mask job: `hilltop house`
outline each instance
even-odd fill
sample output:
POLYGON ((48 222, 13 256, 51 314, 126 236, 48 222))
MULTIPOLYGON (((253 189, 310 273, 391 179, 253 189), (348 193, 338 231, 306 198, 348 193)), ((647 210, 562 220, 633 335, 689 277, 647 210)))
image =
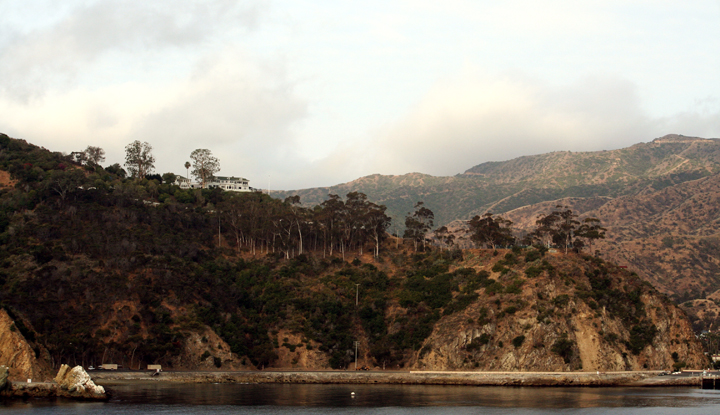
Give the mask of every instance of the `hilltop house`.
MULTIPOLYGON (((217 188, 228 191, 241 192, 260 192, 261 190, 250 187, 248 179, 235 177, 215 176, 205 184, 208 189, 217 188)), ((202 183, 193 182, 188 178, 181 176, 177 176, 176 183, 178 185, 183 189, 198 189, 202 188, 202 183)))

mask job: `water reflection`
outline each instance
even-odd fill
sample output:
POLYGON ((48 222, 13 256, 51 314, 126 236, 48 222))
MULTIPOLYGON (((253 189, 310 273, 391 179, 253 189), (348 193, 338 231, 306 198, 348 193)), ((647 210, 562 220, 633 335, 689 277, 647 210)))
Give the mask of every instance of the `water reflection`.
POLYGON ((399 385, 271 385, 243 384, 177 384, 151 383, 139 385, 135 384, 109 385, 114 394, 113 402, 200 405, 285 406, 324 407, 407 407, 430 406, 472 406, 530 408, 645 407, 690 407, 700 405, 720 405, 720 392, 686 388, 666 388, 658 389, 636 388, 553 388, 399 385))
POLYGON ((556 388, 388 385, 287 385, 134 383, 106 384, 113 393, 113 397, 108 403, 82 403, 59 400, 51 401, 39 400, 0 402, 0 412, 13 415, 28 414, 77 414, 99 415, 160 413, 167 414, 276 414, 289 415, 322 414, 338 415, 353 414, 449 414, 454 415, 477 414, 531 414, 535 415, 582 414, 647 414, 660 415, 717 413, 720 408, 720 391, 685 388, 556 388))

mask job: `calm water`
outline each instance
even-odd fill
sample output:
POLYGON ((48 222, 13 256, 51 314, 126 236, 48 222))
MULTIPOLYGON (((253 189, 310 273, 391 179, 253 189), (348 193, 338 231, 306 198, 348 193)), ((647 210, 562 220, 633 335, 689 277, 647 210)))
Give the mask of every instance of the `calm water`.
POLYGON ((345 414, 547 414, 710 414, 720 412, 720 391, 683 388, 522 388, 455 386, 347 385, 271 385, 134 383, 130 384, 112 384, 113 399, 105 403, 82 403, 63 401, 23 400, 0 403, 0 411, 4 414, 86 414, 90 415, 139 414, 279 414, 285 415, 324 414, 340 415, 345 414))

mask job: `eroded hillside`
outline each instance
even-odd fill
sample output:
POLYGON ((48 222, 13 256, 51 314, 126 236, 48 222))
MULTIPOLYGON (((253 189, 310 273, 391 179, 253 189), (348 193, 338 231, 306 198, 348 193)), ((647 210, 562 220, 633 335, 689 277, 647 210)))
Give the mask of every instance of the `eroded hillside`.
MULTIPOLYGON (((651 283, 660 290, 672 296, 679 304, 691 299, 709 298, 717 293, 720 288, 720 258, 718 254, 720 246, 720 174, 658 189, 647 187, 637 194, 611 198, 568 198, 523 207, 504 214, 518 230, 528 230, 534 227, 537 216, 551 211, 557 205, 567 206, 579 214, 579 218, 592 217, 600 219, 607 230, 606 239, 598 241, 592 248, 600 253, 602 257, 636 271, 642 279, 651 283)), ((697 330, 718 328, 718 309, 715 304, 713 313, 698 315, 689 308, 693 320, 698 320, 697 330)))
POLYGON ((428 369, 540 370, 545 371, 586 370, 628 370, 668 368, 683 362, 691 366, 702 366, 705 359, 684 313, 669 300, 628 271, 593 257, 558 254, 538 258, 535 250, 517 250, 494 260, 489 251, 477 251, 467 255, 466 264, 489 271, 495 282, 478 292, 478 298, 463 311, 442 318, 411 363, 413 367, 428 369))

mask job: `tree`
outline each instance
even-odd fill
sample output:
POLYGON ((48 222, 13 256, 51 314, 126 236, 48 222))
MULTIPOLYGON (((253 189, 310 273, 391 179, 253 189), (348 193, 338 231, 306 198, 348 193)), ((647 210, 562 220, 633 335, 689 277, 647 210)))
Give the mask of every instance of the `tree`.
POLYGON ((374 254, 375 258, 379 257, 379 251, 380 243, 387 235, 386 231, 391 223, 391 218, 385 214, 386 206, 374 204, 375 203, 368 202, 362 220, 363 226, 370 234, 375 244, 374 254))
POLYGON ((345 203, 337 194, 328 194, 328 199, 320 204, 321 209, 317 214, 319 223, 323 234, 324 244, 324 253, 327 248, 329 255, 332 255, 337 242, 342 240, 341 235, 343 216, 345 209, 345 203))
POLYGON ((600 220, 596 218, 586 218, 578 228, 575 233, 576 237, 584 238, 588 241, 588 245, 592 251, 592 244, 596 239, 605 239, 605 233, 606 229, 600 226, 600 220))
POLYGON ((104 169, 108 172, 116 175, 120 177, 121 178, 125 178, 126 176, 126 171, 121 167, 119 163, 114 163, 114 164, 107 167, 104 169))
POLYGON ((448 229, 447 226, 442 226, 434 231, 434 235, 437 240, 448 250, 453 246, 456 238, 455 234, 448 229))
POLYGON ((307 210, 302 207, 300 201, 300 195, 288 196, 284 201, 284 203, 289 209, 289 214, 287 220, 289 220, 292 228, 293 222, 297 229, 298 237, 298 255, 303 254, 303 236, 301 226, 301 221, 303 221, 307 210))
POLYGON ((145 178, 145 176, 153 171, 155 159, 151 153, 152 147, 148 142, 141 143, 140 141, 136 140, 125 147, 126 152, 125 166, 132 177, 139 179, 145 178))
POLYGON ((423 243, 423 247, 425 247, 426 233, 433 227, 434 213, 429 209, 425 207, 423 201, 418 201, 415 206, 415 210, 412 214, 408 213, 405 220, 406 229, 403 235, 404 238, 409 238, 413 240, 415 251, 417 251, 418 245, 421 241, 423 243))
POLYGON ((193 172, 192 173, 200 182, 203 188, 205 188, 208 181, 209 181, 213 178, 214 174, 220 171, 220 167, 218 159, 212 156, 211 150, 206 149, 196 149, 191 153, 190 158, 192 161, 193 172))
POLYGON ((72 152, 69 157, 70 161, 71 161, 78 164, 83 165, 87 162, 87 157, 85 153, 86 152, 72 152))
POLYGON ((539 215, 536 222, 537 228, 532 234, 533 238, 537 239, 550 248, 551 242, 558 246, 564 246, 567 254, 568 249, 572 244, 579 222, 576 220, 577 216, 573 211, 566 206, 565 207, 558 205, 550 214, 544 215, 539 215))
POLYGON ((162 180, 162 183, 167 184, 171 184, 175 183, 177 176, 173 173, 165 173, 161 176, 162 180))
POLYGON ((186 169, 187 175, 186 177, 189 181, 190 179, 189 168, 191 167, 191 163, 188 161, 186 161, 184 165, 184 166, 186 169))
POLYGON ((50 176, 46 183, 47 188, 52 192, 57 194, 60 199, 57 204, 61 205, 65 203, 67 196, 76 192, 86 184, 87 178, 81 169, 72 169, 68 171, 52 170, 50 176))
POLYGON ((505 246, 512 245, 515 239, 512 235, 512 230, 511 228, 512 222, 501 217, 493 217, 492 213, 488 212, 481 217, 477 215, 468 221, 469 231, 471 234, 470 239, 479 246, 484 245, 491 249, 497 246, 505 246))
POLYGON ((93 146, 88 146, 84 152, 86 161, 92 165, 99 165, 100 163, 105 161, 105 152, 102 148, 93 146))

